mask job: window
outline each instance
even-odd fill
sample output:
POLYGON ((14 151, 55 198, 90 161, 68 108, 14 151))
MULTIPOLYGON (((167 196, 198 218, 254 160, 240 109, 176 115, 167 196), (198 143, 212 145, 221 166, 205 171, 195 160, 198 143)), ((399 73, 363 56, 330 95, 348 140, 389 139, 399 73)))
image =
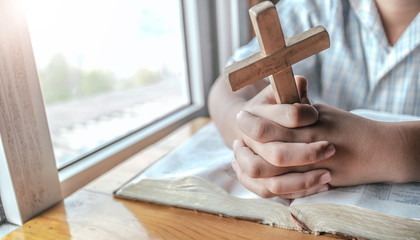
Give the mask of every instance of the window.
POLYGON ((157 1, 109 0, 94 0, 90 1, 78 0, 29 0, 25 2, 27 19, 53 145, 57 167, 61 169, 79 159, 118 140, 127 135, 178 109, 189 105, 191 101, 188 90, 187 68, 182 25, 181 5, 179 1, 167 0, 157 1))
MULTIPOLYGON (((94 45, 82 46, 83 50, 72 55, 65 49, 78 50, 74 42, 88 43, 99 38, 89 37, 90 32, 103 33, 110 29, 124 35, 124 24, 119 25, 123 18, 112 16, 99 20, 82 34, 82 39, 77 39, 73 36, 63 37, 65 33, 53 30, 50 19, 39 25, 29 22, 30 37, 23 9, 27 8, 29 21, 36 10, 47 16, 56 5, 82 1, 27 1, 27 5, 21 5, 19 0, 2 0, 0 4, 0 27, 5 34, 0 34, 0 104, 0 194, 8 223, 19 225, 51 206, 100 175, 152 143, 158 140, 194 117, 207 114, 205 102, 210 86, 218 74, 217 43, 214 0, 196 0, 168 1, 167 6, 173 4, 173 11, 178 12, 177 29, 181 32, 180 39, 171 39, 171 44, 181 43, 179 47, 172 46, 170 53, 181 53, 182 57, 177 57, 176 61, 169 57, 164 61, 178 64, 173 66, 168 63, 162 68, 138 64, 141 71, 133 70, 140 79, 156 80, 130 88, 124 88, 125 77, 133 75, 126 72, 129 66, 124 64, 115 69, 111 65, 123 63, 123 58, 108 65, 106 56, 98 57, 98 53, 110 51, 112 56, 117 56, 124 51, 113 51, 113 47, 103 50, 94 45), (160 83, 174 78, 168 85, 180 96, 178 100, 172 98, 164 104, 168 107, 164 112, 149 118, 149 122, 133 121, 139 125, 118 124, 118 130, 110 125, 100 128, 118 134, 110 134, 108 139, 95 140, 93 144, 74 154, 67 152, 56 157, 64 156, 59 164, 55 160, 45 112, 53 119, 52 109, 60 104, 66 105, 73 101, 84 101, 91 102, 96 98, 114 94, 125 97, 131 93, 136 96, 135 92, 142 87, 149 93, 156 84, 160 89, 168 86, 160 83), (45 44, 36 35, 51 34, 37 29, 48 26, 55 40, 48 45, 47 52, 51 51, 49 55, 37 54, 37 46, 45 44), (63 78, 67 80, 55 86, 56 91, 48 92, 49 83, 63 78), (92 51, 101 64, 91 61, 89 55, 80 54, 92 51), (71 80, 78 76, 85 80, 73 86, 71 80), (56 73, 57 78, 50 76, 61 67, 69 74, 56 73), (64 49, 56 46, 59 42, 56 38, 65 42, 64 49), (50 63, 55 67, 51 67, 52 73, 44 72, 50 63), (118 80, 117 86, 107 84, 118 80), (63 90, 62 86, 70 87, 71 91, 63 90), (178 87, 171 85, 175 82, 180 83, 178 87), (44 92, 43 99, 41 95, 41 84, 44 92), (104 21, 109 24, 100 25, 104 21), (57 173, 57 164, 60 169, 57 173)), ((80 14, 75 13, 77 7, 66 5, 65 11, 57 14, 69 17, 66 21, 57 21, 63 28, 77 22, 83 22, 80 17, 91 14, 88 19, 94 19, 96 12, 100 15, 111 9, 118 12, 115 4, 137 4, 138 1, 88 1, 84 3, 80 14), (92 2, 97 3, 96 8, 87 8, 92 2), (69 16, 67 12, 74 13, 69 16)), ((111 114, 78 123, 72 127, 79 130, 88 126, 111 122, 120 117, 130 120, 133 115, 122 107, 116 114, 111 114)), ((155 22, 153 13, 154 1, 147 1, 151 7, 142 14, 155 22)), ((154 54, 158 56, 168 43, 160 42, 161 47, 155 49, 154 54)), ((121 37, 121 42, 106 40, 115 43, 117 48, 127 43, 128 39, 121 37)), ((84 135, 79 135, 73 138, 75 142, 84 142, 84 135)), ((165 99, 166 93, 157 93, 160 100, 165 99)), ((85 106, 79 102, 79 107, 70 108, 77 110, 85 106)), ((90 135, 107 135, 101 132, 95 132, 90 135)), ((102 103, 110 108, 114 102, 102 103)), ((153 65, 153 61, 148 57, 147 64, 153 65)), ((53 142, 64 143, 62 139, 58 141, 53 137, 53 142)), ((168 25, 175 28, 175 20, 168 25)), ((151 105, 152 110, 157 110, 156 105, 151 105)), ((140 29, 148 27, 137 24, 140 29)), ((138 17, 133 14, 126 17, 138 17)), ((127 80, 128 85, 135 84, 127 80)), ((131 109, 134 113, 139 110, 131 109)), ((130 101, 129 106, 134 107, 130 101)))
POLYGON ((25 7, 29 29, 48 119, 63 195, 66 196, 133 154, 164 136, 195 116, 206 114, 205 99, 209 88, 217 73, 213 73, 214 53, 200 46, 211 46, 214 36, 202 37, 203 31, 211 31, 211 1, 154 1, 116 0, 96 1, 43 0, 35 1, 25 0, 25 7), (200 23, 196 19, 208 18, 200 23), (197 12, 205 12, 204 18, 197 12))

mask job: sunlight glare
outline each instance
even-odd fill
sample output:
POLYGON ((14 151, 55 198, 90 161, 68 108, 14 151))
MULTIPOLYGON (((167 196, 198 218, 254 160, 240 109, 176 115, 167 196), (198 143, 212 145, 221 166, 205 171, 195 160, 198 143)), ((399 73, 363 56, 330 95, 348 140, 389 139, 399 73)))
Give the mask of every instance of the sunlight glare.
POLYGON ((25 0, 25 10, 30 28, 31 38, 34 46, 39 46, 43 51, 36 54, 37 64, 42 66, 47 64, 52 56, 57 53, 63 54, 75 66, 86 69, 91 68, 99 68, 110 69, 120 77, 126 77, 133 74, 140 66, 144 66, 158 70, 163 65, 177 66, 181 67, 179 58, 170 57, 164 54, 170 51, 170 56, 182 56, 182 50, 172 46, 180 46, 182 40, 179 36, 181 29, 179 21, 173 21, 179 13, 175 10, 178 9, 178 1, 168 0, 164 1, 102 0, 65 0, 25 0), (164 36, 157 36, 153 31, 161 30, 159 26, 165 26, 164 36), (142 28, 146 28, 152 34, 146 36, 142 28))

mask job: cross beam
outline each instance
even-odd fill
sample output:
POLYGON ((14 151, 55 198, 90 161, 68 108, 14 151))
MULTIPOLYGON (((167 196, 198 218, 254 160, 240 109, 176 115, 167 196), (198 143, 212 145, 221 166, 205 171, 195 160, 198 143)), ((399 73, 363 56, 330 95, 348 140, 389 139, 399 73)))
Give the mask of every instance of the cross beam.
POLYGON ((249 11, 250 17, 256 34, 261 51, 241 61, 235 63, 225 68, 225 75, 231 90, 235 91, 246 86, 251 84, 268 76, 270 80, 277 103, 286 103, 290 104, 300 102, 291 66, 296 63, 317 53, 328 48, 330 44, 329 36, 326 30, 322 26, 318 26, 311 29, 286 40, 284 38, 276 8, 271 2, 265 1, 253 7, 249 11))

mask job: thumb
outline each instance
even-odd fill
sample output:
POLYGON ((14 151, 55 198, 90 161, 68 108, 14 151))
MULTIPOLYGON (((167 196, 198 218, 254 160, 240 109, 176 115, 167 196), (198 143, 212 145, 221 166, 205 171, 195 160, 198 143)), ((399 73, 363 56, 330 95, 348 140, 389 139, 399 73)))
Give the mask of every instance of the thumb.
POLYGON ((311 105, 311 103, 308 96, 308 84, 306 79, 302 76, 296 75, 295 78, 295 80, 301 103, 311 105))

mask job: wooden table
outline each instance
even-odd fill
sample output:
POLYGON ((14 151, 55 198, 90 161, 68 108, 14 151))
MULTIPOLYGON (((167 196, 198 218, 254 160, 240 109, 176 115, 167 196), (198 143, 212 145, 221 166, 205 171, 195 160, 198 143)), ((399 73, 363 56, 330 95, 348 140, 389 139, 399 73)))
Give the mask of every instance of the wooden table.
POLYGON ((316 236, 268 226, 246 221, 238 220, 172 207, 156 205, 156 204, 119 199, 112 196, 114 190, 187 139, 205 124, 209 122, 209 118, 198 118, 185 125, 169 136, 129 159, 106 174, 70 196, 54 207, 28 222, 2 239, 23 239, 27 240, 34 239, 118 239, 253 239, 330 239, 339 237, 331 235, 316 236))

